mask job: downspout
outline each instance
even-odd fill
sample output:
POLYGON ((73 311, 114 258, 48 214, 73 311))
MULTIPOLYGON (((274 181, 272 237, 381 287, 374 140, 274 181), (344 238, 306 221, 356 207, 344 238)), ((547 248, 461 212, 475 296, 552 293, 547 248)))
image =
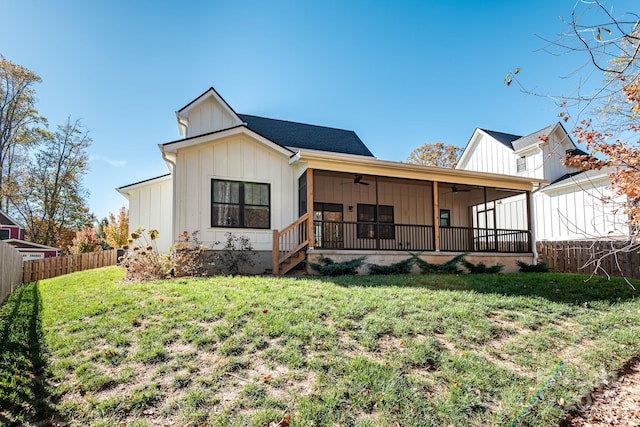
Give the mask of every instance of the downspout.
POLYGON ((171 238, 172 243, 176 235, 175 231, 176 213, 176 194, 177 196, 176 187, 176 179, 175 175, 176 165, 176 161, 168 156, 166 152, 161 144, 158 144, 162 154, 162 157, 169 166, 172 179, 172 203, 171 238))
POLYGON ((535 220, 537 217, 535 213, 534 193, 535 193, 542 189, 542 185, 539 185, 538 188, 530 192, 527 192, 527 203, 529 207, 529 211, 528 220, 530 224, 531 239, 532 261, 532 265, 537 264, 538 255, 537 251, 536 238, 536 231, 535 220))

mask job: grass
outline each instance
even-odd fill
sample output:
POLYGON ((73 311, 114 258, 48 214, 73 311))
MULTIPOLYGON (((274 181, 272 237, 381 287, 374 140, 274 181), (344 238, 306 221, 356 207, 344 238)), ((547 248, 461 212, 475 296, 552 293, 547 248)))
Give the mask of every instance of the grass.
POLYGON ((292 426, 375 426, 506 425, 524 408, 516 425, 557 425, 580 399, 640 352, 640 301, 623 281, 562 274, 344 276, 332 278, 221 277, 167 281, 140 284, 120 283, 122 272, 114 267, 64 276, 22 286, 0 308, 0 425, 39 425, 64 421, 71 426, 156 425, 263 426, 290 413, 292 426), (547 381, 559 361, 565 361, 551 381, 547 381), (530 405, 532 396, 547 382, 537 401, 530 405))

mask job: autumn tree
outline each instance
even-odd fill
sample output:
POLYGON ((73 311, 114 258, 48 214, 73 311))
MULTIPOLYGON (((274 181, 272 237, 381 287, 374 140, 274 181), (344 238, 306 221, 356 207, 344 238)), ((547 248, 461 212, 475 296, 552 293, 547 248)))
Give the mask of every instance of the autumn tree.
POLYGON ((76 232, 76 234, 68 251, 73 254, 78 254, 102 251, 101 241, 96 232, 95 228, 91 227, 84 227, 76 232))
MULTIPOLYGON (((602 196, 603 201, 614 205, 613 212, 624 212, 628 215, 629 241, 622 245, 613 245, 608 253, 595 255, 586 263, 608 274, 613 272, 604 270, 603 261, 606 257, 622 252, 638 251, 640 247, 640 123, 639 119, 640 109, 640 17, 634 12, 614 13, 614 9, 601 0, 580 0, 575 3, 568 21, 569 31, 558 39, 549 43, 548 49, 555 49, 554 54, 581 54, 587 63, 575 73, 580 79, 569 95, 555 96, 562 111, 558 114, 564 122, 573 124, 573 134, 579 143, 583 143, 592 154, 568 156, 565 162, 582 170, 598 169, 608 172, 614 197, 602 196), (600 79, 593 90, 589 88, 594 77, 600 79)), ((516 81, 523 87, 517 76, 519 68, 505 77, 506 84, 516 81)))
POLYGON ((52 134, 44 135, 40 143, 40 149, 31 156, 30 163, 20 182, 21 195, 18 199, 10 198, 14 211, 23 222, 30 240, 36 243, 64 248, 70 245, 76 230, 92 224, 93 219, 86 204, 88 193, 81 180, 88 170, 88 160, 87 149, 91 143, 91 139, 78 120, 72 122, 70 118, 52 134))
POLYGON ((26 163, 28 150, 37 142, 42 131, 38 125, 46 125, 46 120, 39 113, 35 106, 36 102, 34 84, 41 82, 41 78, 36 74, 23 66, 13 63, 0 54, 0 208, 9 212, 9 199, 10 195, 17 196, 20 192, 15 177, 20 169, 20 165, 26 163))
POLYGON ((121 207, 117 217, 112 213, 109 214, 109 219, 106 225, 103 226, 104 237, 103 240, 112 248, 120 248, 128 243, 129 229, 129 215, 128 211, 125 207, 121 207))
POLYGON ((462 152, 462 148, 454 145, 446 145, 441 142, 431 143, 433 144, 428 143, 421 146, 412 151, 406 161, 413 164, 418 164, 428 166, 435 166, 449 168, 453 168, 456 166, 458 159, 462 152))

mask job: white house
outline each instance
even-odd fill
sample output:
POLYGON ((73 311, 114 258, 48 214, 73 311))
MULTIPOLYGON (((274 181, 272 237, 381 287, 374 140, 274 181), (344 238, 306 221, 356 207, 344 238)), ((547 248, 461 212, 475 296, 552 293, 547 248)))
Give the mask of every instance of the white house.
POLYGON ((316 259, 322 255, 337 259, 366 255, 374 262, 389 263, 417 252, 433 262, 451 258, 452 253, 469 252, 469 259, 503 263, 508 271, 519 260, 532 262, 532 249, 530 208, 509 213, 509 219, 488 212, 487 206, 512 197, 520 197, 525 208, 529 205, 531 192, 543 182, 540 178, 419 166, 376 159, 356 134, 352 131, 236 113, 214 89, 210 88, 176 113, 181 139, 158 145, 169 174, 117 188, 129 200, 130 226, 160 230, 160 248, 167 249, 179 233, 198 231, 204 244, 210 246, 225 240, 225 232, 247 235, 258 254, 255 273, 271 269, 276 273, 285 272, 305 259, 316 259))
MULTIPOLYGON (((616 208, 622 198, 615 198, 611 188, 607 169, 580 172, 577 168, 562 164, 568 154, 587 154, 577 148, 561 123, 559 122, 525 136, 521 136, 480 129, 476 129, 459 160, 456 168, 460 170, 496 173, 539 179, 542 184, 533 191, 532 216, 534 220, 533 228, 536 241, 548 240, 552 241, 608 238, 621 239, 628 238, 629 234, 626 215, 616 208), (614 201, 603 201, 612 197, 614 201)), ((496 202, 496 212, 507 211, 516 212, 525 209, 523 197, 519 196, 496 202)), ((498 216, 509 220, 520 216, 504 214, 498 216)))

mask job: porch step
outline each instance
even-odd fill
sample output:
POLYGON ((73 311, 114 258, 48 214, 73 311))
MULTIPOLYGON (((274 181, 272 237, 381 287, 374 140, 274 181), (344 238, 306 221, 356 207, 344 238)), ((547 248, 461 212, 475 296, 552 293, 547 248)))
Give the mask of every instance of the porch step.
POLYGON ((280 265, 279 272, 280 275, 284 275, 290 271, 301 263, 306 259, 306 251, 300 251, 293 255, 280 265))

